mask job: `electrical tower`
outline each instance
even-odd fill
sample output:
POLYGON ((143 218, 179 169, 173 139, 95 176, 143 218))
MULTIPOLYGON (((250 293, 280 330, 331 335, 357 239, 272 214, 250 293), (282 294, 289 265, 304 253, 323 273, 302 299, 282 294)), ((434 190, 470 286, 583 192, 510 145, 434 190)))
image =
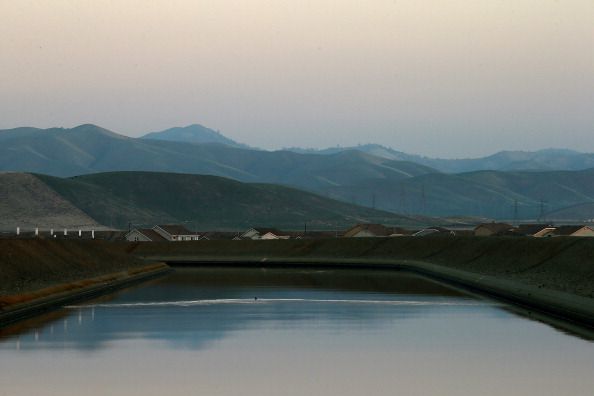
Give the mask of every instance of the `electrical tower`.
POLYGON ((423 183, 421 191, 421 214, 424 215, 426 214, 426 197, 425 186, 423 183))
POLYGON ((407 212, 406 209, 407 204, 406 199, 406 192, 405 188, 403 184, 401 184, 400 187, 400 201, 401 213, 405 213, 407 212))
POLYGON ((541 222, 545 221, 545 217, 546 209, 545 211, 546 206, 546 202, 545 201, 541 199, 540 202, 540 211, 538 221, 541 222))

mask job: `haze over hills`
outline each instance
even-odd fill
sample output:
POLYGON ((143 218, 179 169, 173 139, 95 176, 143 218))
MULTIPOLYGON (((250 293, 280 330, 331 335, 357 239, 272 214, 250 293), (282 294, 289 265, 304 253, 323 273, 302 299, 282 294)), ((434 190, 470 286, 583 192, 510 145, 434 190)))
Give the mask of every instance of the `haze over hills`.
MULTIPOLYGON (((45 175, 15 174, 14 178, 28 184, 33 179, 47 190, 35 195, 35 200, 41 202, 48 201, 48 196, 57 197, 94 221, 112 227, 127 228, 129 221, 135 225, 150 225, 168 223, 180 223, 194 229, 205 230, 243 230, 256 226, 271 226, 288 229, 303 229, 305 223, 312 229, 342 229, 361 222, 379 222, 397 225, 419 226, 418 222, 413 219, 377 210, 352 205, 294 189, 270 184, 248 184, 214 176, 145 172, 112 172, 66 178, 58 178, 45 175)), ((11 194, 14 202, 21 202, 21 206, 26 207, 33 199, 22 190, 26 189, 22 186, 11 194)), ((23 212, 19 218, 27 220, 29 225, 35 222, 23 212)), ((47 216, 54 212, 47 208, 47 216)))
POLYGON ((325 155, 334 154, 341 152, 356 150, 387 159, 412 162, 424 165, 445 173, 457 173, 484 170, 570 170, 581 170, 594 168, 594 154, 584 153, 566 149, 546 149, 535 151, 502 151, 486 157, 461 159, 448 159, 432 158, 401 152, 388 147, 375 144, 366 144, 352 147, 336 147, 318 150, 312 149, 290 148, 286 149, 294 152, 325 155))
MULTIPOLYGON (((530 219, 547 218, 549 212, 556 211, 575 205, 594 202, 594 169, 579 171, 559 171, 543 172, 521 171, 508 172, 494 171, 482 171, 454 174, 434 173, 406 179, 396 183, 386 183, 376 180, 369 180, 362 185, 333 187, 329 190, 327 196, 356 203, 369 205, 374 197, 376 208, 402 213, 417 213, 431 216, 466 215, 503 219, 514 219, 517 205, 517 219, 530 219)), ((574 211, 572 216, 566 217, 562 220, 580 221, 594 218, 594 212, 588 212, 593 206, 585 205, 580 213, 574 211)), ((559 214, 556 219, 562 219, 559 214)))
MULTIPOLYGON (((360 151, 378 157, 396 161, 410 162, 426 166, 445 173, 457 173, 484 170, 581 170, 594 168, 594 154, 565 149, 544 149, 536 151, 502 151, 485 157, 475 158, 450 159, 434 158, 397 151, 389 147, 376 144, 365 144, 357 146, 343 147, 338 146, 324 149, 308 149, 293 147, 284 150, 302 154, 334 155, 347 151, 360 151)), ((161 132, 149 133, 141 138, 156 139, 192 143, 219 143, 242 148, 251 148, 250 146, 238 143, 222 135, 218 132, 200 125, 195 124, 187 127, 176 127, 161 132)))
POLYGON ((235 142, 235 141, 223 135, 219 132, 198 124, 195 124, 184 127, 176 127, 157 132, 152 132, 140 137, 143 139, 149 139, 171 141, 202 144, 205 143, 218 143, 227 145, 232 147, 249 148, 249 146, 235 142))
POLYGON ((20 128, 16 130, 0 131, 0 170, 42 173, 62 177, 109 171, 148 171, 175 172, 216 175, 249 182, 278 183, 318 191, 326 186, 350 184, 370 178, 397 180, 435 171, 428 167, 411 163, 393 161, 356 151, 348 151, 326 156, 310 154, 299 154, 287 151, 270 152, 236 148, 220 144, 194 144, 146 139, 138 139, 122 136, 93 125, 82 125, 71 129, 58 128, 43 130, 32 128, 20 128))
MULTIPOLYGON (((411 156, 381 146, 369 145, 354 149, 336 148, 319 152, 267 151, 235 147, 219 143, 194 143, 125 137, 93 125, 82 125, 71 129, 56 128, 45 130, 28 128, 0 131, 0 170, 42 173, 61 177, 113 171, 148 171, 214 175, 251 183, 272 183, 295 187, 346 202, 394 212, 435 216, 474 216, 507 219, 535 219, 548 212, 563 213, 576 220, 594 218, 590 203, 594 202, 594 171, 538 171, 538 167, 578 168, 588 166, 592 155, 565 150, 544 150, 537 152, 503 152, 483 159, 455 160, 440 160, 411 156), (418 162, 429 163, 446 170, 482 167, 501 168, 505 170, 465 172, 454 174, 442 173, 431 167, 414 162, 415 157, 418 162), (578 206, 582 209, 562 212, 566 208, 578 206), (510 171, 515 167, 530 169, 523 171, 510 171)), ((177 134, 168 132, 169 138, 177 134)))

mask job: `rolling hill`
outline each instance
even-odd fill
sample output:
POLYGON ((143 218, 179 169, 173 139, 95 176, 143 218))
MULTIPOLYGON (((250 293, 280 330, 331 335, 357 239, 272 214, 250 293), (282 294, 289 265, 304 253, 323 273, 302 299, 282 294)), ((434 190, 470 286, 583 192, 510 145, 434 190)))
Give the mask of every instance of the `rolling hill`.
POLYGON ((302 153, 324 155, 333 155, 341 152, 354 150, 364 152, 371 155, 392 160, 412 162, 430 167, 444 173, 459 173, 486 170, 512 171, 519 170, 550 171, 559 170, 581 170, 594 168, 594 154, 582 153, 576 151, 563 149, 547 149, 536 151, 502 151, 486 157, 462 159, 447 159, 433 158, 401 152, 388 147, 375 144, 368 144, 350 147, 335 147, 320 150, 293 148, 287 150, 302 153))
MULTIPOLYGON (((330 197, 369 206, 373 197, 377 208, 402 213, 415 213, 433 216, 467 215, 503 219, 513 219, 517 201, 517 218, 522 219, 535 219, 548 216, 548 212, 557 211, 570 206, 594 202, 594 169, 580 171, 520 172, 481 171, 456 174, 428 174, 406 179, 396 183, 385 183, 380 180, 369 180, 359 185, 335 187, 327 190, 326 195, 330 197), (542 210, 545 216, 541 216, 542 210)), ((576 220, 594 218, 594 213, 588 212, 585 205, 576 220)))
POLYGON ((74 205, 34 175, 19 173, 0 173, 0 230, 8 230, 15 231, 17 226, 25 230, 32 230, 37 227, 44 229, 53 228, 57 230, 62 228, 101 229, 99 223, 74 205))
POLYGON ((59 178, 43 175, 34 175, 60 196, 101 224, 119 228, 127 228, 129 222, 135 225, 153 225, 159 223, 181 223, 195 229, 240 230, 255 226, 271 226, 287 229, 302 229, 306 222, 311 229, 341 229, 360 222, 379 222, 397 225, 419 226, 415 220, 385 212, 343 203, 303 191, 276 185, 264 184, 249 184, 214 176, 144 172, 113 172, 65 178, 59 178))
MULTIPOLYGON (((517 201, 517 213, 519 219, 535 219, 541 217, 541 212, 550 212, 594 202, 594 170, 566 171, 476 171, 453 174, 439 172, 431 167, 402 159, 414 159, 406 154, 375 146, 359 146, 355 151, 337 148, 323 153, 251 150, 218 143, 188 143, 162 140, 129 138, 93 125, 82 125, 71 129, 56 128, 45 130, 26 128, 0 131, 0 170, 42 173, 60 177, 119 171, 167 172, 221 176, 243 182, 276 184, 298 188, 341 201, 398 213, 445 217, 450 216, 473 216, 504 219, 513 219, 517 201)), ((587 167, 589 155, 563 150, 546 150, 534 153, 503 152, 474 163, 454 162, 475 160, 449 160, 461 167, 507 167, 538 168, 540 163, 550 167, 587 167)), ((594 218, 586 208, 567 212, 583 218, 594 218)), ((435 160, 419 157, 427 162, 441 167, 435 160)))
POLYGON ((272 152, 237 148, 215 143, 203 144, 193 144, 147 139, 136 139, 123 136, 93 125, 82 125, 71 129, 58 128, 43 130, 32 128, 22 128, 0 131, 0 170, 41 173, 61 177, 112 171, 144 171, 185 173, 215 175, 242 181, 281 184, 316 191, 329 186, 351 185, 370 178, 390 180, 399 180, 413 176, 434 172, 434 170, 422 165, 385 159, 357 151, 348 151, 326 156, 279 151, 272 152))
POLYGON ((170 141, 199 144, 210 143, 215 143, 224 144, 232 147, 245 148, 250 148, 246 145, 235 142, 231 139, 226 137, 219 132, 198 124, 194 124, 184 127, 176 127, 157 132, 152 132, 140 137, 143 139, 148 139, 170 141))

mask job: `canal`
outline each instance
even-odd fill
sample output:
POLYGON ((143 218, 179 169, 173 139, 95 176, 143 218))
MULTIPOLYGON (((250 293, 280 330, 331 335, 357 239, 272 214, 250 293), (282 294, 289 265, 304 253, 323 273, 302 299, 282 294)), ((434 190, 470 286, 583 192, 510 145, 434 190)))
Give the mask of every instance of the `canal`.
POLYGON ((0 329, 0 396, 41 395, 271 395, 527 395, 594 395, 594 343, 535 320, 531 320, 496 302, 475 297, 412 274, 392 271, 334 270, 318 269, 180 268, 166 276, 92 301, 69 306, 49 314, 0 329))

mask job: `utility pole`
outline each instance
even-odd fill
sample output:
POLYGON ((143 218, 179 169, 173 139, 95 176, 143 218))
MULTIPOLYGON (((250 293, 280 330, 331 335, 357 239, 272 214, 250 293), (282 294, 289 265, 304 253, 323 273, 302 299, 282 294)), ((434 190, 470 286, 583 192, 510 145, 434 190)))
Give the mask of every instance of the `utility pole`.
POLYGON ((541 221, 545 221, 545 201, 541 199, 540 202, 540 207, 539 222, 541 221))
POLYGON ((400 187, 400 201, 401 213, 406 213, 406 191, 404 186, 401 182, 400 187))
POLYGON ((424 215, 426 214, 426 199, 425 186, 426 185, 422 184, 421 195, 421 214, 424 215))

